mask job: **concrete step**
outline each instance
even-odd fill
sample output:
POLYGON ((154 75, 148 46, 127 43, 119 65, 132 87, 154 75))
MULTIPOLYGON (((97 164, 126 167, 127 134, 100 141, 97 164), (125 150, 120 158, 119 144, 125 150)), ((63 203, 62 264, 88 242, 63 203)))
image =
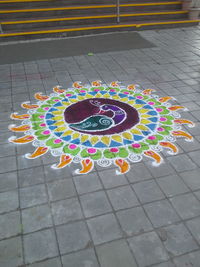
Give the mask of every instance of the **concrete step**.
MULTIPOLYGON (((20 18, 37 18, 57 16, 83 15, 91 15, 109 13, 116 13, 116 4, 107 4, 105 5, 92 5, 88 6, 82 5, 81 6, 77 5, 60 7, 49 7, 42 8, 18 9, 7 10, 0 9, 0 21, 20 18)), ((181 1, 162 2, 158 1, 160 2, 142 3, 143 2, 137 3, 126 3, 120 5, 120 11, 123 12, 129 12, 129 13, 149 11, 155 11, 176 10, 181 9, 181 1)))
MULTIPOLYGON (((65 26, 85 25, 89 25, 106 24, 106 23, 111 24, 116 22, 117 15, 113 13, 112 14, 108 14, 89 16, 82 16, 56 17, 38 19, 18 20, 9 20, 1 22, 3 32, 9 32, 15 30, 29 30, 65 26)), ((131 13, 120 13, 120 20, 122 23, 125 22, 136 23, 140 21, 154 21, 158 20, 160 21, 165 20, 182 19, 186 19, 188 12, 186 11, 175 10, 175 11, 146 12, 140 13, 141 12, 131 13)))
POLYGON ((0 41, 19 40, 26 40, 51 37, 61 37, 76 36, 101 33, 121 31, 128 31, 132 30, 136 31, 138 30, 153 29, 169 28, 176 27, 180 27, 193 26, 199 24, 200 20, 190 20, 187 19, 183 20, 178 20, 156 21, 148 21, 150 22, 143 21, 136 23, 122 23, 118 24, 116 23, 108 24, 96 25, 77 27, 70 26, 66 27, 55 28, 39 30, 27 31, 18 31, 0 34, 0 41))
MULTIPOLYGON (((79 5, 82 6, 95 5, 116 4, 116 0, 83 0, 34 0, 0 0, 0 9, 9 9, 29 8, 49 7, 70 6, 79 5)), ((132 4, 136 3, 140 3, 142 4, 156 2, 155 0, 140 0, 142 1, 136 0, 120 0, 120 4, 132 3, 132 4)), ((167 3, 176 2, 175 0, 160 0, 157 2, 163 2, 167 3)))

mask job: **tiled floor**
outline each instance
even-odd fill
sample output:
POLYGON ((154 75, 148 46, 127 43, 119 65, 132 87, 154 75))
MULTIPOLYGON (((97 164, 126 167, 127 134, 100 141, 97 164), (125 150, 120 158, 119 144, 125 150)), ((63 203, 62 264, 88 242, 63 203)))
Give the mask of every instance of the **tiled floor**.
POLYGON ((200 27, 191 28, 141 32, 142 36, 155 44, 155 48, 133 50, 71 57, 20 63, 0 66, 0 172, 0 266, 7 267, 27 266, 36 267, 151 267, 200 267, 200 103, 200 27), (160 96, 170 95, 175 97, 178 103, 186 106, 190 110, 182 116, 196 122, 196 128, 184 128, 194 136, 194 144, 179 140, 180 153, 175 157, 164 153, 165 162, 159 167, 153 167, 148 160, 132 165, 131 171, 127 175, 115 176, 114 167, 104 169, 97 167, 91 174, 83 176, 74 176, 74 165, 58 171, 50 169, 51 164, 55 162, 56 158, 46 155, 41 158, 30 160, 24 159, 23 154, 34 150, 31 145, 15 146, 6 140, 12 135, 7 128, 8 124, 12 123, 9 118, 10 112, 21 112, 20 102, 33 99, 34 92, 50 93, 53 86, 59 84, 65 87, 77 80, 86 83, 98 79, 108 83, 116 79, 126 85, 132 82, 138 83, 144 88, 155 88, 160 96))

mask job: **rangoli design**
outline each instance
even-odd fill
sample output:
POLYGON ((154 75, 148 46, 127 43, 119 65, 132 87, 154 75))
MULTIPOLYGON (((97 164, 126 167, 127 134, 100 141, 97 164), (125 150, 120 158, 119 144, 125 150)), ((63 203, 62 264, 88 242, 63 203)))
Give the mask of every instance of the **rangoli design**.
POLYGON ((78 174, 85 174, 89 172, 93 169, 95 163, 102 167, 107 167, 114 163, 118 168, 117 174, 122 174, 128 172, 130 167, 130 163, 138 162, 142 160, 143 156, 149 157, 153 159, 153 165, 158 166, 163 160, 160 154, 163 148, 168 149, 170 154, 175 154, 179 151, 174 143, 177 137, 184 137, 186 141, 192 141, 192 136, 181 129, 181 124, 186 124, 190 127, 194 127, 194 123, 185 119, 181 119, 178 110, 186 110, 183 106, 173 105, 168 102, 174 97, 160 97, 154 94, 152 89, 140 90, 138 86, 133 84, 126 87, 120 86, 118 82, 112 82, 110 86, 102 85, 100 81, 95 81, 89 86, 84 86, 79 82, 75 82, 72 88, 64 89, 58 86, 53 89, 53 93, 49 96, 42 95, 41 93, 36 93, 34 97, 38 100, 37 104, 31 104, 27 102, 22 103, 22 107, 28 110, 27 114, 19 115, 16 113, 11 114, 11 118, 17 120, 22 120, 21 126, 10 125, 9 129, 14 132, 25 132, 25 136, 17 138, 12 136, 9 141, 16 144, 23 144, 31 142, 36 148, 32 154, 25 154, 26 158, 33 159, 41 156, 50 151, 52 155, 59 157, 59 162, 51 167, 57 169, 63 168, 71 163, 81 163, 81 168, 74 171, 78 174))

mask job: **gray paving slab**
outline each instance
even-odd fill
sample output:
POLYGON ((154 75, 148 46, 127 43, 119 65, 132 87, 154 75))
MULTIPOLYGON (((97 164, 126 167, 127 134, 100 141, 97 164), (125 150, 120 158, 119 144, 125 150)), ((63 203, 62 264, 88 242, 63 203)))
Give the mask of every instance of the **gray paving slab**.
POLYGON ((169 161, 173 166, 176 170, 178 172, 180 172, 190 170, 197 168, 196 164, 186 155, 185 154, 183 155, 179 155, 171 157, 168 158, 169 161))
POLYGON ((180 218, 176 213, 172 206, 168 200, 160 200, 162 201, 157 201, 143 206, 154 227, 160 227, 169 224, 175 223, 178 221, 180 221, 180 218))
POLYGON ((136 196, 131 187, 132 186, 125 186, 121 187, 108 190, 107 192, 110 200, 114 209, 116 210, 128 208, 133 207, 138 205, 139 203, 136 196))
POLYGON ((46 204, 44 205, 42 205, 29 208, 22 210, 22 220, 23 232, 26 233, 34 232, 41 229, 51 227, 52 225, 52 220, 49 206, 46 204))
POLYGON ((200 203, 198 199, 191 193, 187 193, 182 195, 176 196, 170 199, 171 202, 174 207, 179 215, 183 218, 181 219, 187 219, 200 215, 200 203))
POLYGON ((196 249, 198 249, 198 246, 192 236, 187 229, 183 224, 175 224, 177 225, 172 225, 164 228, 164 229, 166 232, 166 240, 163 242, 168 252, 175 256, 176 255, 177 256, 182 254, 187 253, 196 249))
POLYGON ((130 183, 138 182, 143 180, 147 180, 152 178, 152 176, 150 172, 146 167, 144 164, 145 163, 136 163, 132 165, 134 166, 133 167, 126 175, 126 176, 128 179, 130 183))
POLYGON ((143 207, 136 207, 134 208, 118 211, 116 214, 123 231, 128 236, 130 236, 143 233, 149 231, 153 229, 152 225, 150 221, 142 208, 143 207))
POLYGON ((76 188, 79 194, 87 193, 95 191, 102 189, 102 186, 99 179, 97 174, 95 173, 90 173, 92 174, 87 174, 84 178, 86 179, 82 179, 82 176, 77 176, 73 178, 73 179, 75 183, 76 188))
POLYGON ((17 210, 19 208, 18 191, 16 190, 11 190, 13 191, 9 191, 0 193, 0 213, 2 213, 17 210))
POLYGON ((123 236, 122 235, 121 230, 114 215, 112 214, 108 214, 100 216, 88 220, 87 222, 95 245, 118 239, 123 236))
POLYGON ((194 251, 196 252, 192 252, 188 254, 183 255, 174 259, 174 261, 177 267, 181 267, 185 265, 186 266, 198 267, 199 266, 200 258, 200 251, 194 251))
POLYGON ((15 212, 11 212, 4 214, 0 215, 0 239, 8 238, 14 236, 15 236, 21 233, 21 229, 20 212, 18 211, 13 211, 15 212))
POLYGON ((47 184, 49 196, 51 201, 54 201, 64 199, 70 197, 72 197, 76 195, 76 193, 72 179, 63 179, 65 180, 60 180, 53 182, 47 184))
POLYGON ((100 172, 99 171, 99 176, 102 182, 105 189, 113 188, 116 187, 128 184, 128 182, 125 176, 126 175, 120 175, 116 176, 115 171, 114 173, 113 169, 109 169, 111 170, 104 170, 100 172))
POLYGON ((188 171, 186 172, 180 173, 180 175, 183 179, 185 183, 191 190, 196 190, 200 189, 200 180, 199 176, 200 172, 200 169, 196 169, 192 171, 188 171))
POLYGON ((21 208, 25 208, 33 206, 40 204, 46 203, 48 199, 47 200, 47 195, 45 185, 43 184, 39 185, 36 185, 24 188, 22 188, 19 190, 20 200, 20 206, 21 208))
POLYGON ((42 261, 28 265, 31 267, 61 267, 61 262, 59 258, 59 257, 55 258, 54 258, 42 261))
POLYGON ((141 202, 142 204, 165 198, 164 194, 162 192, 159 187, 154 180, 148 180, 150 181, 146 181, 138 183, 133 185, 133 189, 135 190, 136 194, 141 202))
POLYGON ((16 189, 18 185, 17 178, 17 172, 9 172, 11 173, 1 174, 0 175, 0 192, 2 192, 16 189))
POLYGON ((154 267, 177 267, 174 265, 175 264, 170 261, 166 262, 165 262, 158 264, 154 265, 154 267))
POLYGON ((63 255, 62 258, 63 267, 75 267, 73 266, 80 267, 84 266, 95 267, 99 267, 99 266, 95 253, 93 249, 86 249, 84 250, 79 251, 81 252, 70 253, 72 254, 63 255))
POLYGON ((59 247, 61 254, 63 254, 75 251, 86 248, 91 244, 91 240, 86 226, 85 222, 81 221, 80 222, 76 222, 69 224, 58 226, 56 228, 57 235, 59 246, 59 247))
POLYGON ((122 267, 120 266, 129 267, 136 267, 137 265, 133 256, 131 253, 129 248, 127 244, 124 240, 118 240, 105 244, 101 245, 96 248, 98 257, 101 265, 101 267, 122 267))
POLYGON ((100 192, 90 193, 89 193, 80 197, 80 201, 82 206, 85 217, 91 217, 107 213, 112 211, 112 208, 106 195, 104 191, 98 191, 100 192))
POLYGON ((199 244, 200 242, 200 230, 199 232, 200 226, 200 218, 198 217, 187 221, 186 224, 186 225, 192 234, 195 239, 196 239, 199 244))
POLYGON ((66 199, 58 201, 52 203, 51 206, 53 216, 55 225, 57 225, 67 223, 73 221, 78 220, 83 218, 83 216, 80 204, 77 198, 73 197, 74 198, 66 199))
POLYGON ((0 263, 2 266, 9 267, 14 267, 18 266, 23 265, 23 257, 22 246, 22 242, 21 237, 12 237, 14 238, 7 239, 0 241, 0 248, 1 254, 0 263))
POLYGON ((128 239, 128 241, 137 261, 139 265, 139 266, 144 267, 164 261, 168 260, 169 257, 166 251, 159 238, 155 232, 148 232, 150 233, 145 233, 135 237, 128 239))
POLYGON ((16 157, 14 156, 10 156, 3 158, 2 156, 0 159, 0 173, 5 173, 17 170, 16 157))
POLYGON ((43 167, 41 166, 38 167, 30 168, 18 171, 18 177, 19 187, 25 187, 44 183, 44 174, 43 167), (34 174, 37 173, 37 175, 34 174))
POLYGON ((32 263, 36 261, 39 261, 53 257, 58 256, 58 249, 56 241, 55 233, 53 229, 47 229, 49 230, 45 230, 29 234, 24 236, 24 244, 25 262, 28 263, 32 263))
POLYGON ((176 175, 173 175, 162 177, 158 179, 157 178, 157 182, 167 197, 171 197, 180 194, 185 193, 189 191, 189 188, 184 183, 179 176, 175 174, 176 175))

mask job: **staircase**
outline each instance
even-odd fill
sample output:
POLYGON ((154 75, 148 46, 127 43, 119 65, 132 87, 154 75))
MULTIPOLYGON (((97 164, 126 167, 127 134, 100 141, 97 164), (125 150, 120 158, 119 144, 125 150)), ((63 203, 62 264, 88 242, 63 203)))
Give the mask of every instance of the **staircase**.
POLYGON ((29 39, 51 37, 58 37, 83 35, 118 31, 127 30, 135 30, 154 29, 174 27, 181 27, 197 25, 199 20, 188 20, 188 11, 182 11, 182 1, 162 0, 120 0, 119 8, 120 12, 119 17, 117 13, 117 0, 0 0, 0 22, 1 26, 0 41, 11 40, 29 39))

